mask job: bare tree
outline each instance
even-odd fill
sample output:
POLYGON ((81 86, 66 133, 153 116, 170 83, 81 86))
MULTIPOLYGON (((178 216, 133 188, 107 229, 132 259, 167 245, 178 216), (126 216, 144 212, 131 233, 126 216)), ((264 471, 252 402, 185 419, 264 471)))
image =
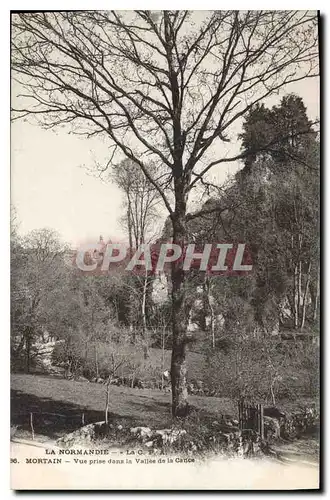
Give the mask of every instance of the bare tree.
MULTIPOLYGON (((131 160, 124 160, 117 165, 113 166, 111 177, 124 194, 125 198, 124 204, 125 208, 125 214, 122 221, 128 232, 129 243, 131 255, 133 250, 138 248, 142 244, 146 243, 156 235, 157 231, 155 228, 158 215, 158 208, 160 201, 159 193, 151 183, 147 179, 139 167, 134 164, 131 160)), ((138 288, 132 291, 132 284, 129 288, 130 296, 129 305, 130 329, 133 333, 133 327, 132 320, 136 313, 135 309, 136 295, 138 296, 141 308, 142 330, 142 334, 144 342, 144 357, 148 358, 148 342, 146 310, 147 298, 151 283, 150 274, 146 269, 144 277, 136 276, 138 288)), ((152 172, 152 166, 148 169, 152 172)))
MULTIPOLYGON (((169 213, 173 228, 173 242, 183 247, 187 239, 187 222, 202 213, 189 214, 187 208, 189 193, 213 167, 243 158, 245 153, 227 151, 219 157, 217 146, 226 151, 225 144, 231 140, 233 127, 252 106, 275 93, 285 85, 317 74, 318 57, 317 42, 317 17, 315 13, 299 11, 234 11, 192 12, 186 11, 80 12, 22 13, 13 15, 12 67, 13 77, 22 89, 19 99, 14 104, 14 119, 34 115, 46 129, 65 124, 71 125, 71 132, 89 137, 100 135, 108 137, 111 152, 108 166, 120 152, 136 164, 159 193, 169 213), (147 166, 151 163, 160 167, 163 174, 151 173, 147 166), (172 189, 169 193, 164 187, 170 182, 172 189)), ((172 379, 173 415, 185 415, 187 407, 186 368, 187 327, 185 274, 180 261, 172 266, 173 345, 171 371, 172 379)))
POLYGON ((105 422, 107 426, 108 424, 109 411, 110 397, 110 390, 113 379, 117 374, 120 367, 124 364, 125 360, 126 359, 122 357, 120 358, 115 352, 111 352, 111 360, 110 371, 106 384, 106 392, 105 415, 105 422))
POLYGON ((45 329, 45 319, 46 293, 53 290, 63 277, 64 261, 63 261, 66 245, 62 244, 57 233, 47 228, 34 230, 19 239, 19 245, 12 240, 13 244, 11 283, 12 306, 11 310, 12 322, 12 333, 18 342, 17 353, 24 350, 25 356, 25 370, 29 374, 32 358, 32 350, 37 355, 34 345, 37 338, 43 336, 45 329))
MULTIPOLYGON (((122 220, 124 227, 127 229, 130 247, 132 249, 137 249, 139 246, 155 236, 155 229, 157 217, 159 216, 158 211, 160 200, 159 192, 155 188, 148 180, 138 166, 130 160, 124 160, 117 165, 113 166, 111 178, 123 193, 125 198, 124 203, 125 214, 122 220)), ((149 171, 155 170, 152 166, 148 166, 149 171)))

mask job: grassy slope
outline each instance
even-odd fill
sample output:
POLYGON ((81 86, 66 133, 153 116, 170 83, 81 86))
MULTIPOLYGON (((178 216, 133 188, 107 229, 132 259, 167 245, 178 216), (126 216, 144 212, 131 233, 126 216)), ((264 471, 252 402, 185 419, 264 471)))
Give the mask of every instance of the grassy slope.
MULTIPOLYGON (((162 370, 162 350, 157 348, 150 348, 148 360, 144 362, 143 355, 143 351, 142 347, 134 346, 128 344, 120 347, 120 355, 127 358, 127 360, 137 365, 141 364, 142 365, 146 364, 147 366, 156 370, 160 377, 162 370)), ((193 379, 202 379, 205 359, 202 354, 188 351, 187 358, 188 380, 193 379)), ((98 345, 98 353, 99 367, 100 369, 108 367, 111 350, 108 345, 100 342, 98 345)), ((171 363, 171 350, 164 350, 164 369, 170 369, 171 363)), ((93 345, 88 351, 87 357, 94 367, 94 361, 95 353, 93 345)), ((124 368, 122 375, 130 375, 131 370, 124 368)), ((84 351, 82 349, 82 355, 84 355, 84 351)), ((141 373, 145 372, 145 368, 141 373)))
MULTIPOLYGON (((84 414, 84 422, 89 423, 104 420, 104 413, 106 393, 105 385, 93 383, 75 381, 39 375, 13 374, 11 378, 11 401, 12 423, 17 424, 24 429, 30 430, 30 412, 34 414, 35 432, 55 438, 82 425, 82 414, 84 414), (50 421, 45 427, 45 420, 50 421)), ((112 420, 130 425, 144 425, 159 428, 164 428, 171 425, 171 394, 156 390, 111 386, 109 414, 112 420)), ((190 396, 189 401, 192 406, 201 411, 201 418, 206 416, 218 421, 222 414, 229 414, 237 417, 237 402, 228 398, 190 396)), ((300 403, 309 404, 314 401, 309 398, 303 401, 282 401, 278 406, 287 411, 295 411, 300 403)))
MULTIPOLYGON (((11 379, 12 397, 12 422, 17 423, 27 427, 29 420, 29 412, 33 412, 36 416, 36 425, 38 425, 37 415, 41 413, 57 413, 61 415, 77 415, 71 426, 76 427, 80 424, 81 415, 84 411, 86 423, 94 421, 104 420, 105 394, 105 386, 101 384, 74 381, 54 378, 46 376, 19 374, 13 374, 11 379)), ((158 428, 163 428, 171 424, 171 394, 155 390, 144 389, 142 390, 111 386, 110 403, 110 412, 112 420, 129 422, 133 425, 145 425, 158 428)), ((236 415, 236 403, 226 398, 218 398, 190 396, 190 403, 197 408, 203 410, 203 414, 213 414, 215 419, 220 418, 221 414, 227 414, 236 415)), ((67 422, 62 421, 62 428, 57 426, 60 417, 54 417, 53 434, 60 435, 64 429, 68 428, 67 422)))

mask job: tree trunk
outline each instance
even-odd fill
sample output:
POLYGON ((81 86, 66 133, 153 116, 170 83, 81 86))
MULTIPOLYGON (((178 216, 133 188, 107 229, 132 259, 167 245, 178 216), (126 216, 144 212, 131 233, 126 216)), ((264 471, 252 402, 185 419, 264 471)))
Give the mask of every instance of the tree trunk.
POLYGON ((31 350, 31 332, 29 326, 27 330, 25 342, 26 350, 25 355, 26 353, 25 365, 26 369, 26 373, 29 373, 30 371, 31 350))
POLYGON ((112 376, 110 375, 107 382, 106 391, 106 395, 105 414, 105 422, 107 426, 108 424, 108 415, 109 411, 110 393, 110 389, 112 380, 112 376))
MULTIPOLYGON (((171 275, 172 285, 172 330, 173 338, 171 368, 172 400, 172 412, 173 416, 178 417, 186 416, 188 409, 188 404, 187 400, 188 396, 186 374, 187 374, 186 359, 187 329, 188 323, 185 304, 186 297, 185 288, 185 273, 183 269, 183 260, 179 259, 172 263, 172 271, 171 275)), ((173 218, 173 242, 184 249, 186 242, 185 206, 177 210, 173 218)))
POLYGON ((301 260, 299 260, 298 269, 298 302, 299 312, 302 305, 302 264, 301 260))
POLYGON ((273 406, 276 406, 276 400, 274 390, 275 380, 277 379, 273 379, 271 382, 270 389, 272 401, 273 406))
POLYGON ((210 323, 211 339, 211 343, 213 350, 215 347, 215 316, 214 309, 211 298, 211 282, 209 277, 206 278, 207 299, 208 308, 210 313, 210 323))
POLYGON ((203 283, 203 309, 201 321, 201 329, 204 331, 208 330, 207 329, 207 322, 206 320, 208 312, 208 288, 207 283, 208 279, 207 274, 206 272, 205 275, 203 283))
POLYGON ((132 375, 131 384, 131 388, 134 388, 135 376, 135 372, 136 374, 135 369, 132 375))
POLYGON ((210 307, 211 311, 211 330, 212 346, 213 350, 215 347, 215 325, 214 312, 212 304, 210 307))
MULTIPOLYGON (((133 233, 132 224, 132 217, 131 210, 132 212, 130 194, 128 189, 127 193, 127 204, 128 202, 127 210, 127 223, 128 227, 129 247, 129 257, 131 260, 133 253, 133 238, 132 231, 133 233)), ((133 325, 134 310, 133 312, 133 295, 130 291, 129 296, 129 302, 128 306, 129 310, 128 314, 129 322, 129 330, 131 335, 131 339, 134 345, 136 341, 134 326, 133 325)))
POLYGON ((129 193, 127 193, 128 204, 127 213, 127 221, 128 229, 129 245, 130 257, 131 255, 131 254, 133 246, 132 229, 131 212, 131 203, 129 193))
POLYGON ((294 328, 298 328, 302 310, 302 262, 301 258, 302 240, 302 236, 299 232, 298 237, 298 254, 297 275, 297 290, 296 288, 297 296, 297 326, 294 328))
POLYGON ((148 342, 147 325, 146 316, 146 302, 147 292, 148 278, 147 269, 146 271, 143 283, 142 301, 141 305, 142 323, 143 339, 143 343, 144 359, 148 359, 149 355, 148 342))
POLYGON ((161 384, 161 388, 163 391, 164 387, 164 380, 165 362, 165 326, 163 326, 162 333, 162 367, 161 384))
POLYGON ((296 329, 298 328, 299 316, 299 307, 298 280, 298 268, 296 264, 295 265, 294 269, 293 282, 293 292, 294 312, 294 328, 296 329))
POLYGON ((320 284, 319 282, 320 278, 319 269, 318 270, 316 288, 315 298, 314 302, 313 313, 313 321, 315 322, 317 318, 318 303, 319 297, 319 288, 320 284))
POLYGON ((98 353, 97 344, 96 341, 94 346, 95 352, 95 362, 96 376, 97 380, 99 377, 99 370, 98 357, 98 353))
POLYGON ((311 275, 311 260, 309 263, 307 275, 306 286, 304 292, 303 300, 302 311, 301 326, 300 324, 301 332, 303 329, 305 324, 306 312, 307 302, 307 298, 309 286, 311 275))

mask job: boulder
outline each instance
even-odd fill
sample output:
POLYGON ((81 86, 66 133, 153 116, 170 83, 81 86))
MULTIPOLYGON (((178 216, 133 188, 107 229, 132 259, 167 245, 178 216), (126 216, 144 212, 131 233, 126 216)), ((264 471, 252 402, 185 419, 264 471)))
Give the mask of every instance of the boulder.
POLYGON ((130 432, 137 437, 139 437, 143 439, 150 438, 152 437, 154 433, 153 432, 150 428, 146 427, 135 427, 130 429, 130 432))
POLYGON ((169 443, 167 444, 172 444, 180 438, 181 436, 186 434, 186 430, 182 429, 163 429, 159 430, 156 430, 155 435, 160 436, 164 444, 169 443))
POLYGON ((264 416, 264 420, 265 438, 268 440, 276 440, 280 438, 280 428, 281 430, 279 419, 268 416, 264 416))
POLYGON ((64 447, 70 447, 80 445, 89 444, 99 437, 106 434, 107 427, 104 421, 95 423, 89 424, 81 428, 58 439, 57 442, 58 445, 64 447))

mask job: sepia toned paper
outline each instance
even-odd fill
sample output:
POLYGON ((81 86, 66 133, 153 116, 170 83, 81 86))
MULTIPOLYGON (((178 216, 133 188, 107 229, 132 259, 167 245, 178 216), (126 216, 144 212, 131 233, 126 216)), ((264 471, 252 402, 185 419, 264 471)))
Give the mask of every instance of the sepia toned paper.
POLYGON ((320 489, 319 395, 320 307, 319 212, 320 173, 319 86, 319 14, 315 11, 184 11, 12 11, 11 15, 11 441, 10 445, 11 489, 22 490, 314 490, 320 489))

